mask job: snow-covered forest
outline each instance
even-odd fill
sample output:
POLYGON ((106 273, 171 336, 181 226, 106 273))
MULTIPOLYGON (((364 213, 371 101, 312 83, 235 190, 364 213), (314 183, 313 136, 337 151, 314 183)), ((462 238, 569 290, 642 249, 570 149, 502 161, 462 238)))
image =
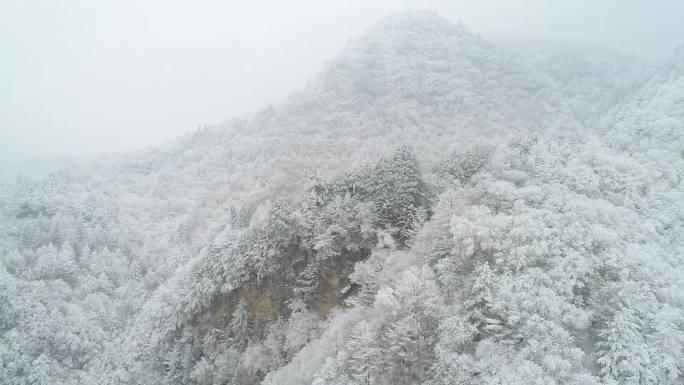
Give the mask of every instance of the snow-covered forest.
POLYGON ((577 44, 522 50, 490 43, 468 29, 429 12, 410 12, 389 16, 353 40, 306 85, 276 106, 194 132, 166 145, 139 152, 104 156, 89 164, 72 166, 39 179, 25 177, 0 185, 0 384, 298 385, 507 384, 684 384, 684 75, 684 45, 658 66, 645 65, 636 58, 594 46, 577 44))

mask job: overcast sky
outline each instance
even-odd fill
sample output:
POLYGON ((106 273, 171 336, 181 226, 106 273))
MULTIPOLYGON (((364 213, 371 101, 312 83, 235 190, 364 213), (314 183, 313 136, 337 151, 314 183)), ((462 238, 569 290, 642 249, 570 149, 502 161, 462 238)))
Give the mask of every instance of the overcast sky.
POLYGON ((684 43, 683 0, 530 0, 522 1, 464 0, 460 1, 356 0, 334 1, 314 0, 263 1, 161 0, 0 0, 0 163, 56 155, 85 155, 142 148, 161 143, 203 125, 216 123, 278 101, 303 84, 350 39, 384 15, 402 9, 432 9, 455 21, 461 20, 471 29, 485 36, 505 34, 580 39, 590 41, 656 61, 668 56, 677 44, 684 43))

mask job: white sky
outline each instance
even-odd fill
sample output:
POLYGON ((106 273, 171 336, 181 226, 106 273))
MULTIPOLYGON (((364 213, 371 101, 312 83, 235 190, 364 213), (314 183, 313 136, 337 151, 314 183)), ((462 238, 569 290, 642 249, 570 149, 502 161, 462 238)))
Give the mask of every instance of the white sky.
POLYGON ((677 44, 684 43, 684 0, 526 0, 464 0, 460 1, 358 0, 334 1, 318 0, 258 1, 170 0, 0 0, 0 163, 60 155, 84 155, 141 148, 166 141, 205 124, 216 123, 278 101, 303 84, 350 39, 384 15, 402 9, 433 9, 453 20, 461 20, 473 31, 486 35, 513 34, 527 36, 583 39, 657 61, 668 56, 677 44))

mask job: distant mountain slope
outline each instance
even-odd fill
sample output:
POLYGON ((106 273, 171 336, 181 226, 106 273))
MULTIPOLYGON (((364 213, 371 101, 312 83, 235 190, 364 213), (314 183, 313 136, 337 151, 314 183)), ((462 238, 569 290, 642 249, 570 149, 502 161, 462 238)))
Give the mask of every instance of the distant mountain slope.
POLYGON ((684 90, 684 45, 676 50, 674 57, 659 68, 638 91, 631 94, 624 103, 617 106, 604 117, 599 126, 605 136, 609 138, 612 144, 622 149, 633 153, 642 152, 651 153, 655 156, 666 156, 667 152, 676 159, 681 159, 684 142, 684 90))
POLYGON ((555 42, 548 42, 534 45, 522 51, 525 55, 526 61, 535 69, 547 75, 557 82, 563 93, 564 97, 568 99, 576 118, 587 125, 594 125, 596 120, 609 109, 621 103, 624 97, 639 88, 651 71, 647 66, 634 57, 622 54, 609 49, 585 43, 555 42))
POLYGON ((0 383, 129 384, 502 384, 681 383, 684 333, 682 141, 684 111, 683 54, 652 74, 622 55, 597 49, 562 49, 547 55, 523 58, 504 52, 464 28, 429 12, 409 12, 390 16, 354 40, 307 85, 278 106, 192 133, 164 146, 135 153, 107 156, 88 166, 74 166, 40 180, 22 179, 0 187, 0 383))

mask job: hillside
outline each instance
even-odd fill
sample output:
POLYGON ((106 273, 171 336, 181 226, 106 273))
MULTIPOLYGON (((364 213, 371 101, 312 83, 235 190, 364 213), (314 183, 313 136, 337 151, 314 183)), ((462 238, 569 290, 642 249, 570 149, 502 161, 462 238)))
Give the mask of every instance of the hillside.
POLYGON ((542 55, 504 51, 465 28, 429 12, 407 12, 386 18, 354 40, 311 81, 280 104, 254 114, 202 129, 159 148, 101 158, 87 166, 73 166, 39 180, 24 178, 0 186, 0 384, 680 384, 684 379, 684 195, 681 180, 684 164, 684 50, 659 68, 649 69, 623 55, 593 47, 561 47, 542 55))

